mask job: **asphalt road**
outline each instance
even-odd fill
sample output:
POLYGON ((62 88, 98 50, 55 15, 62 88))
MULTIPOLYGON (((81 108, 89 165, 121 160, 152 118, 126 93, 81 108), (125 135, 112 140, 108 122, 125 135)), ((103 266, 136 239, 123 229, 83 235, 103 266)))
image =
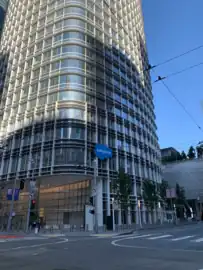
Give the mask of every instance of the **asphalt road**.
POLYGON ((203 270, 203 225, 191 225, 170 229, 140 231, 132 235, 121 236, 101 238, 93 237, 61 237, 53 239, 40 239, 27 241, 23 240, 0 243, 0 269, 19 270, 97 270, 105 269, 108 270, 136 270, 134 269, 145 270, 199 270, 203 270))

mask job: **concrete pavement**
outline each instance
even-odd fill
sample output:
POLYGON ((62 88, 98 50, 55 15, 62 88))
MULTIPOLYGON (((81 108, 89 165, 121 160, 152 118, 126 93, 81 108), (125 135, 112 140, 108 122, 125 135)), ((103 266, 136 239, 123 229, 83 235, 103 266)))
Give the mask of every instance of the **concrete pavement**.
POLYGON ((50 239, 42 239, 30 241, 24 241, 0 243, 0 269, 21 270, 63 270, 74 269, 81 270, 101 270, 105 269, 114 270, 129 270, 133 269, 150 270, 182 270, 198 270, 203 269, 203 241, 195 242, 190 241, 203 238, 203 225, 195 225, 193 226, 186 226, 170 229, 152 231, 152 230, 137 232, 132 235, 120 236, 112 235, 112 237, 78 237, 70 236, 67 238, 63 236, 50 239), (180 239, 175 241, 174 239, 180 239))

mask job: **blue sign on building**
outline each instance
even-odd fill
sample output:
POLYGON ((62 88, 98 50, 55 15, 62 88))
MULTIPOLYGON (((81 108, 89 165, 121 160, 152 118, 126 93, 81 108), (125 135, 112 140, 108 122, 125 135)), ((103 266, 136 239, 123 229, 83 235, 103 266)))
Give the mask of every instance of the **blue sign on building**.
MULTIPOLYGON (((13 189, 8 189, 7 192, 7 200, 10 200, 11 202, 12 198, 13 189)), ((19 195, 20 189, 15 189, 14 195, 14 199, 15 201, 19 200, 19 195)))
POLYGON ((97 157, 101 160, 107 159, 112 157, 112 149, 109 148, 105 145, 100 144, 96 144, 95 147, 95 153, 97 157))

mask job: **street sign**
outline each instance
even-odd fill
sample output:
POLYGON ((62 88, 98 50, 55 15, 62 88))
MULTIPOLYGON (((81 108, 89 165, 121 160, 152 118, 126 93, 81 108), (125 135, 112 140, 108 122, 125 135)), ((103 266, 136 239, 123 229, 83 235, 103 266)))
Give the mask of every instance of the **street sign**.
POLYGON ((95 149, 95 153, 97 157, 101 160, 107 159, 112 157, 112 149, 109 148, 105 145, 100 144, 96 144, 95 149))
MULTIPOLYGON (((12 200, 13 190, 14 189, 8 189, 7 192, 7 200, 11 201, 12 200)), ((15 189, 14 194, 14 201, 20 200, 19 199, 19 195, 20 189, 15 189)))

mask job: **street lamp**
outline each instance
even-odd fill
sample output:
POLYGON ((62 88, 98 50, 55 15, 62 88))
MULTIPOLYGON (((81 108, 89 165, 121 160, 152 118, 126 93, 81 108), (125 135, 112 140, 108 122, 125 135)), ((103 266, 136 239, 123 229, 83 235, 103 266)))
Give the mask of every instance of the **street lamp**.
POLYGON ((116 199, 112 198, 112 211, 113 225, 113 231, 115 231, 115 204, 114 206, 115 202, 115 200, 116 199))
POLYGON ((34 175, 35 161, 32 159, 30 159, 30 163, 31 167, 33 164, 32 176, 31 180, 29 180, 28 200, 27 218, 26 225, 26 232, 28 232, 29 228, 30 219, 31 203, 33 195, 33 193, 35 186, 34 175))

